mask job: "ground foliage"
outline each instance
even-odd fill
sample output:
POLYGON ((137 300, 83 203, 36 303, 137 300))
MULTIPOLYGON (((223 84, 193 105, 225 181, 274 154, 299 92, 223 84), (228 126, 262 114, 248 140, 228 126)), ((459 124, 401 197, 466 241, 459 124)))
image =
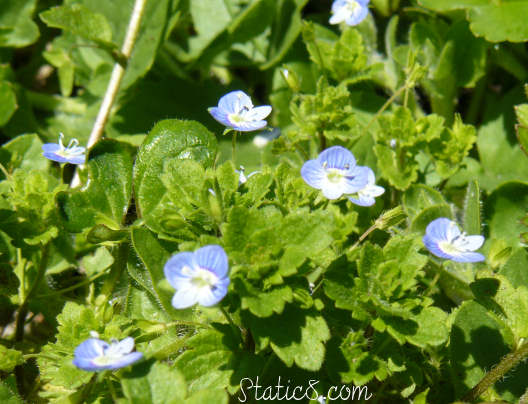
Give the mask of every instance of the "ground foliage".
MULTIPOLYGON (((519 349, 528 337, 528 103, 524 85, 528 78, 528 1, 442 0, 372 0, 369 17, 356 27, 328 25, 331 1, 285 0, 148 0, 139 35, 102 140, 91 149, 77 189, 69 188, 74 166, 63 169, 42 157, 41 144, 56 141, 59 131, 85 145, 115 63, 124 63, 120 52, 133 0, 3 0, 0 8, 0 161, 3 167, 0 185, 0 396, 2 402, 175 403, 238 402, 241 378, 258 376, 262 385, 276 385, 277 375, 305 387, 312 378, 323 396, 331 385, 367 385, 377 402, 447 403, 459 400, 509 353, 519 349), (171 305, 173 290, 163 276, 163 265, 173 253, 193 250, 208 244, 221 244, 229 257, 231 286, 220 306, 235 322, 229 324, 219 307, 176 310, 171 305), (386 191, 373 207, 358 207, 344 198, 330 202, 301 179, 299 167, 331 144, 350 148, 360 164, 372 167, 386 191), (207 112, 225 92, 242 88, 262 104, 273 105, 270 125, 281 136, 260 149, 252 141, 254 134, 240 135, 236 163, 230 159, 230 141, 207 112), (443 263, 428 253, 421 241, 427 224, 439 216, 456 220, 468 234, 484 234, 484 264, 443 263), (91 374, 72 365, 73 350, 94 331, 107 340, 132 336, 146 359, 133 367, 113 373, 91 374), (259 170, 242 185, 235 169, 259 170)), ((517 402, 527 388, 528 365, 524 361, 482 394, 484 401, 517 402)))

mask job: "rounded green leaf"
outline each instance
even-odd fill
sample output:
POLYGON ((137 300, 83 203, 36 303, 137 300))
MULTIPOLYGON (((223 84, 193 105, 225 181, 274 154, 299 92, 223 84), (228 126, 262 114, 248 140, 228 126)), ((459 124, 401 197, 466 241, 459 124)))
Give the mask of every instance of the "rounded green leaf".
POLYGON ((115 230, 119 229, 127 212, 132 192, 132 174, 133 154, 130 146, 113 140, 103 140, 98 143, 90 150, 87 163, 88 171, 88 181, 79 189, 75 189, 58 194, 59 209, 67 229, 73 232, 80 232, 85 228, 100 224, 104 224, 115 230))
POLYGON ((198 122, 178 120, 164 120, 157 123, 145 139, 139 150, 134 168, 134 182, 136 203, 139 213, 145 220, 146 224, 154 230, 157 229, 156 223, 151 214, 160 202, 167 190, 162 181, 161 175, 163 171, 165 162, 171 159, 190 159, 200 162, 203 166, 207 167, 213 164, 217 148, 217 144, 215 136, 198 122))

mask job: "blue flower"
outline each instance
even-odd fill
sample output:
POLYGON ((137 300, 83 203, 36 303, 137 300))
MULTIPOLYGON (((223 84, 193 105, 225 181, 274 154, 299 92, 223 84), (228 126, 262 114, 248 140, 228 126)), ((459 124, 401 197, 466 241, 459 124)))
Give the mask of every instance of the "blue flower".
POLYGON ((175 255, 169 259, 165 265, 164 270, 165 275, 168 281, 176 290, 172 300, 172 304, 175 308, 180 309, 186 308, 198 303, 203 306, 211 306, 219 302, 226 295, 228 286, 230 282, 227 275, 228 271, 228 258, 222 247, 215 245, 209 245, 199 249, 194 252, 182 252, 175 255))
POLYGON ((427 249, 433 254, 438 257, 452 260, 458 262, 475 262, 484 261, 485 257, 479 253, 473 252, 481 247, 484 242, 484 237, 480 235, 468 235, 461 233, 457 223, 446 218, 438 218, 430 223, 426 229, 426 233, 423 238, 423 242, 427 249))
POLYGON ((347 25, 353 26, 358 24, 365 19, 368 14, 368 5, 370 0, 335 0, 332 5, 332 15, 329 21, 330 24, 338 24, 345 21, 347 25))
POLYGON ((233 91, 220 98, 218 107, 212 107, 208 109, 209 113, 219 122, 227 127, 230 127, 236 130, 245 132, 258 130, 263 128, 268 124, 264 119, 271 113, 272 107, 267 105, 264 106, 254 107, 250 97, 242 91, 233 91))
POLYGON ((85 154, 86 148, 78 146, 79 143, 76 138, 71 140, 67 147, 64 146, 62 142, 64 135, 60 132, 59 139, 59 144, 51 143, 42 144, 43 156, 51 160, 61 163, 84 164, 86 159, 85 154))
POLYGON ((375 185, 375 175, 373 171, 367 166, 367 185, 363 188, 357 192, 357 199, 351 197, 347 198, 353 203, 357 205, 364 206, 371 206, 375 204, 375 197, 382 195, 386 191, 383 187, 375 185))
POLYGON ((368 184, 368 168, 364 167, 356 166, 356 161, 352 153, 343 147, 339 146, 333 146, 321 152, 317 159, 306 161, 301 170, 301 176, 307 184, 314 188, 322 190, 324 196, 329 199, 336 199, 345 194, 352 194, 360 191, 368 184))
POLYGON ((88 371, 97 371, 109 369, 118 369, 129 365, 137 361, 143 357, 143 354, 139 352, 131 352, 134 348, 134 340, 131 336, 120 341, 112 340, 110 344, 102 340, 95 338, 88 339, 80 344, 75 350, 73 364, 79 368, 88 371))

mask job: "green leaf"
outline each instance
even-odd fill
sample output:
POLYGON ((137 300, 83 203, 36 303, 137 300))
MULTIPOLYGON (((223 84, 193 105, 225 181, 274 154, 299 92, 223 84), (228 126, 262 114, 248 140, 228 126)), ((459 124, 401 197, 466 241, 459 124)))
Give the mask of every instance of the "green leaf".
POLYGON ((480 175, 479 182, 484 190, 491 192, 504 182, 515 180, 525 181, 528 170, 528 160, 515 139, 514 127, 511 123, 515 121, 514 106, 524 100, 525 96, 519 87, 506 94, 498 103, 496 97, 493 98, 493 107, 489 103, 484 116, 484 122, 478 133, 477 145, 481 164, 484 172, 480 175))
POLYGON ((88 277, 92 276, 105 271, 107 269, 114 263, 114 259, 112 255, 106 247, 100 247, 92 254, 86 255, 82 258, 81 263, 82 267, 86 273, 88 277))
POLYGON ((465 125, 461 120, 460 116, 456 113, 452 131, 448 129, 443 132, 441 137, 430 144, 431 152, 434 159, 437 172, 443 178, 448 178, 457 172, 463 160, 468 154, 476 140, 476 129, 471 125, 465 125))
POLYGON ((86 228, 99 224, 104 224, 115 230, 119 229, 122 224, 127 211, 132 194, 132 168, 133 158, 131 146, 109 139, 98 142, 89 152, 87 164, 88 170, 88 178, 80 189, 75 189, 59 194, 58 199, 61 213, 66 228, 73 232, 79 232, 86 228))
POLYGON ((412 335, 407 336, 407 340, 412 344, 422 348, 425 348, 429 346, 440 346, 447 341, 449 334, 449 330, 446 324, 448 317, 447 313, 436 307, 427 307, 421 311, 418 315, 412 318, 412 319, 418 323, 418 330, 412 335))
POLYGON ((24 363, 24 360, 22 356, 22 352, 18 351, 14 349, 10 349, 0 344, 0 371, 7 372, 12 372, 15 367, 24 363))
POLYGON ((248 282, 245 282, 239 278, 237 280, 236 287, 237 292, 241 297, 241 308, 244 309, 249 310, 255 315, 259 317, 268 317, 275 313, 279 314, 283 312, 286 303, 291 303, 293 299, 293 294, 291 288, 285 285, 269 290, 261 291, 251 286, 248 282))
POLYGON ((403 195, 403 205, 408 215, 413 218, 427 208, 437 205, 443 205, 447 203, 441 193, 432 188, 422 184, 417 184, 410 187, 403 195))
POLYGON ((51 27, 62 29, 108 47, 117 47, 112 42, 112 29, 104 15, 94 12, 89 8, 80 4, 74 4, 54 7, 41 13, 40 17, 44 23, 51 27))
POLYGON ((330 338, 330 333, 327 325, 323 317, 313 310, 303 310, 293 306, 288 306, 281 315, 276 315, 266 318, 247 316, 245 321, 249 322, 252 333, 254 337, 257 351, 261 351, 269 345, 281 360, 289 367, 295 364, 303 369, 315 371, 321 367, 325 354, 324 342, 330 338))
POLYGON ((162 312, 160 318, 150 318, 150 320, 161 321, 165 320, 171 316, 169 315, 173 310, 170 303, 172 295, 165 290, 161 289, 159 284, 164 278, 163 268, 171 254, 162 246, 153 233, 147 229, 141 228, 134 228, 131 233, 131 241, 137 255, 140 258, 142 265, 132 262, 127 266, 129 274, 146 292, 150 294, 162 312))
POLYGON ((16 393, 12 391, 12 390, 6 383, 2 382, 0 382, 0 402, 7 404, 23 404, 24 402, 16 393))
POLYGON ((512 1, 490 2, 487 0, 447 0, 440 2, 433 0, 419 0, 419 3, 425 7, 438 11, 446 11, 458 9, 466 9, 471 29, 476 36, 484 36, 489 42, 500 42, 504 41, 517 42, 523 42, 528 40, 528 28, 523 17, 528 14, 528 4, 524 1, 512 1))
POLYGON ((316 138, 322 134, 328 139, 332 139, 339 138, 348 141, 353 137, 359 137, 360 133, 351 104, 350 93, 347 88, 346 84, 342 83, 337 86, 331 86, 323 76, 317 83, 317 90, 315 95, 308 94, 298 95, 293 98, 290 104, 290 108, 292 115, 292 121, 298 126, 299 130, 294 132, 288 132, 288 137, 295 142, 303 140, 308 140, 316 138))
POLYGON ((49 160, 42 156, 42 142, 36 134, 27 134, 25 135, 20 135, 3 145, 0 152, 0 161, 9 171, 13 171, 17 168, 21 168, 28 169, 32 168, 44 171, 49 167, 49 160))
POLYGON ((157 123, 147 136, 139 150, 134 168, 134 176, 135 194, 138 210, 148 226, 155 231, 163 231, 158 216, 154 214, 167 190, 161 178, 164 167, 164 163, 171 159, 189 159, 197 161, 205 167, 212 165, 216 154, 216 139, 205 127, 195 121, 165 120, 157 123))
POLYGON ((15 92, 13 88, 12 84, 6 81, 0 81, 0 127, 6 124, 10 119, 18 107, 15 92))
POLYGON ((192 395, 185 400, 186 404, 207 404, 212 402, 220 404, 228 404, 229 400, 229 397, 226 392, 222 389, 209 389, 207 390, 199 391, 192 395))
POLYGON ((302 30, 302 18, 301 13, 308 0, 282 0, 276 9, 277 10, 276 19, 272 31, 270 44, 269 59, 261 66, 261 70, 266 70, 272 67, 281 61, 295 42, 302 30))
POLYGON ((524 153, 528 155, 528 104, 523 104, 515 107, 515 112, 519 123, 516 126, 516 130, 517 138, 522 149, 524 153))
POLYGON ((511 329, 517 341, 520 341, 528 337, 528 289, 526 285, 522 285, 516 288, 512 286, 509 281, 503 278, 500 278, 500 286, 494 299, 501 308, 506 318, 505 317, 506 322, 511 329))
POLYGON ((141 404, 145 403, 154 404, 174 404, 184 402, 189 402, 186 400, 187 392, 187 388, 184 377, 177 368, 171 368, 167 364, 158 362, 153 363, 145 362, 133 367, 133 369, 123 374, 121 382, 125 396, 130 404, 141 404))
POLYGON ((215 324, 216 330, 203 331, 190 338, 187 342, 188 349, 176 359, 175 365, 183 374, 188 384, 190 395, 202 390, 228 389, 231 393, 236 392, 240 387, 239 383, 242 378, 258 374, 263 365, 262 358, 248 353, 238 347, 239 339, 233 335, 230 329, 226 325, 215 324))
MULTIPOLYGON (((451 331, 449 353, 452 371, 452 379, 455 389, 455 395, 459 397, 464 394, 477 384, 491 368, 498 364, 503 357, 510 352, 513 343, 511 331, 493 314, 489 312, 481 305, 473 301, 464 302, 456 314, 451 331), (478 338, 479 344, 474 343, 478 338)), ((508 378, 496 383, 495 389, 502 392, 502 397, 509 401, 515 399, 511 392, 515 385, 523 385, 523 372, 527 370, 524 364, 523 368, 508 374, 508 378)))
POLYGON ((480 195, 480 189, 477 181, 473 181, 468 184, 466 191, 466 195, 464 201, 464 205, 463 228, 466 233, 472 235, 481 234, 481 221, 480 214, 481 210, 480 195))
POLYGON ((381 171, 381 176, 389 181, 391 185, 400 190, 405 190, 410 187, 412 183, 416 181, 418 177, 418 165, 415 161, 409 160, 404 151, 397 152, 386 146, 377 144, 374 150, 378 160, 379 167, 381 171))
POLYGON ((514 287, 518 287, 524 285, 528 285, 528 271, 525 270, 528 266, 528 253, 525 248, 519 248, 514 250, 514 251, 508 259, 503 267, 500 269, 499 274, 505 276, 508 280, 514 287))
POLYGON ((25 47, 35 42, 39 35, 38 26, 33 22, 32 17, 36 4, 36 0, 3 0, 0 10, 0 47, 25 47))
POLYGON ((488 198, 485 208, 485 214, 488 220, 490 238, 506 241, 508 245, 515 248, 521 246, 520 234, 526 230, 525 226, 520 222, 528 210, 528 184, 517 182, 508 182, 495 190, 488 198))

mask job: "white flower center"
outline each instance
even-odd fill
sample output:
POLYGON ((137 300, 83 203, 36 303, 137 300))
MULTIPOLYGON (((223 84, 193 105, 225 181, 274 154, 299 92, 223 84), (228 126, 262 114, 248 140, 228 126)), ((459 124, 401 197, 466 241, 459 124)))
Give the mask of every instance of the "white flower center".
POLYGON ((203 268, 196 268, 194 272, 191 282, 194 286, 198 288, 202 288, 206 287, 209 288, 213 288, 218 282, 218 278, 216 274, 207 269, 203 268))
POLYGON ((65 147, 62 142, 64 136, 61 132, 59 138, 59 143, 60 149, 55 153, 58 155, 65 158, 69 158, 79 156, 85 154, 85 148, 77 146, 79 143, 77 139, 72 139, 69 144, 65 147))
POLYGON ((124 356, 129 353, 123 352, 118 342, 112 342, 105 350, 104 348, 101 355, 93 359, 93 364, 100 366, 104 366, 115 363, 115 362, 120 360, 124 356))
POLYGON ((354 13, 357 9, 361 7, 359 3, 355 0, 347 0, 347 2, 345 6, 344 6, 349 14, 354 14, 354 13))
POLYGON ((326 173, 328 181, 334 184, 340 183, 344 177, 342 170, 334 168, 326 169, 326 173))
POLYGON ((456 237, 451 240, 445 241, 441 241, 438 245, 441 250, 448 254, 456 255, 471 251, 474 251, 469 248, 469 241, 466 237, 465 232, 456 237))

